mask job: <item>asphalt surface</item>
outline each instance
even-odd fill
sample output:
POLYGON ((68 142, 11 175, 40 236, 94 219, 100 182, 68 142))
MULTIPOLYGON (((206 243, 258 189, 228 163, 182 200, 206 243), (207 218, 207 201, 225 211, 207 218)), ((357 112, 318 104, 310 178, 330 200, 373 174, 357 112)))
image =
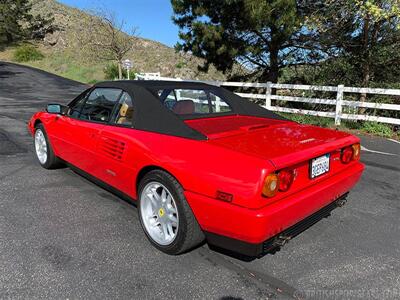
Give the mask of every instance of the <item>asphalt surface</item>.
POLYGON ((206 245, 178 257, 165 255, 151 246, 141 230, 135 207, 83 178, 67 168, 50 171, 41 168, 34 157, 31 138, 26 130, 26 123, 32 114, 50 102, 66 103, 86 87, 81 84, 30 68, 0 62, 0 298, 35 299, 39 298, 76 299, 108 298, 161 299, 281 299, 315 298, 320 299, 400 299, 400 144, 380 138, 362 137, 362 160, 367 166, 361 181, 350 194, 348 204, 334 211, 330 217, 321 221, 294 239, 279 252, 248 262, 212 250, 206 245))

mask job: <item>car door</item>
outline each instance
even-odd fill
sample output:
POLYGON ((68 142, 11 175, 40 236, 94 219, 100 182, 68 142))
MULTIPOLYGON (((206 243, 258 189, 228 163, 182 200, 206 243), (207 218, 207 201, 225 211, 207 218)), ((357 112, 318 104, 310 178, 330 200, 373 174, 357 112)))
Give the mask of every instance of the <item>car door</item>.
POLYGON ((59 117, 57 121, 58 131, 60 131, 59 137, 56 143, 59 149, 60 157, 68 162, 90 174, 95 175, 99 172, 99 161, 97 155, 97 147, 99 140, 100 132, 111 119, 114 109, 123 91, 115 88, 92 88, 83 98, 78 100, 70 105, 67 114, 59 117))
POLYGON ((100 135, 106 124, 110 123, 114 110, 114 109, 118 102, 122 93, 122 89, 112 88, 95 88, 90 91, 82 108, 76 118, 71 118, 70 122, 73 122, 74 133, 72 135, 71 139, 75 145, 76 151, 71 158, 73 164, 90 174, 96 176, 104 163, 98 158, 97 149, 100 139, 100 135))
POLYGON ((121 191, 127 194, 131 194, 133 186, 133 177, 135 166, 134 162, 135 158, 131 156, 135 147, 135 141, 134 136, 135 130, 132 129, 132 123, 134 112, 134 107, 132 98, 127 92, 123 92, 117 105, 113 116, 108 125, 105 126, 100 133, 97 150, 99 159, 103 163, 99 164, 100 169, 97 177, 102 180, 121 191))
POLYGON ((77 120, 85 102, 88 95, 91 89, 88 89, 81 94, 77 97, 68 105, 68 109, 65 115, 57 115, 54 119, 54 121, 48 129, 52 146, 58 156, 64 160, 68 162, 73 163, 78 159, 79 153, 79 148, 77 144, 79 140, 79 133, 77 130, 77 120))

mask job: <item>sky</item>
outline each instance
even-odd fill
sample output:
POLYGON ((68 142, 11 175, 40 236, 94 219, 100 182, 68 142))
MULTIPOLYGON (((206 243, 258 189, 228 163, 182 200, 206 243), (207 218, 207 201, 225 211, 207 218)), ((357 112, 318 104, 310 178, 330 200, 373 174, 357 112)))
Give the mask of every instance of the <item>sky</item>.
POLYGON ((81 9, 94 9, 99 7, 108 9, 116 13, 118 17, 126 22, 128 28, 138 27, 139 36, 145 38, 158 41, 172 47, 178 42, 178 27, 174 25, 171 19, 173 13, 171 4, 169 0, 57 0, 61 3, 81 9))

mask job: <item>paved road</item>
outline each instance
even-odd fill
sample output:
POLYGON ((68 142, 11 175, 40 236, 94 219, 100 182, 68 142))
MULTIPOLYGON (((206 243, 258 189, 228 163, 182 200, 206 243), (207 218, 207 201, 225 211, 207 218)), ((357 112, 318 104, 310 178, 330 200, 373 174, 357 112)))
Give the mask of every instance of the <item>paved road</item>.
POLYGON ((47 102, 65 103, 85 87, 81 84, 33 69, 0 62, 0 298, 80 298, 219 299, 291 299, 306 295, 317 298, 391 299, 400 297, 400 144, 382 139, 362 137, 364 148, 362 159, 367 168, 360 183, 350 194, 348 205, 333 212, 331 217, 323 220, 293 240, 279 252, 250 262, 245 262, 210 250, 206 245, 189 253, 177 257, 167 256, 156 250, 147 242, 139 224, 136 208, 79 176, 67 168, 51 171, 43 170, 34 159, 30 138, 26 130, 26 122, 33 112, 44 107, 47 102), (377 153, 371 151, 387 152, 392 155, 377 153))

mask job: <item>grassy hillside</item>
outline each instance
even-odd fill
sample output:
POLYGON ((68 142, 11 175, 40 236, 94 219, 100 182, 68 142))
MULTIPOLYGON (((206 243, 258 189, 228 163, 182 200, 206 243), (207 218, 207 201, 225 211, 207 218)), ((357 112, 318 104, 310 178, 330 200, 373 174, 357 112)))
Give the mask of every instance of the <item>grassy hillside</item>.
MULTIPOLYGON (((52 34, 48 34, 43 41, 36 42, 34 43, 45 56, 43 60, 32 62, 27 62, 26 64, 72 79, 84 82, 90 82, 104 79, 104 67, 111 62, 100 61, 89 53, 84 53, 81 49, 78 38, 87 23, 88 18, 94 18, 86 12, 62 4, 54 0, 32 0, 33 4, 33 13, 45 15, 50 14, 54 16, 55 20, 55 25, 60 29, 52 34)), ((200 59, 188 54, 177 53, 174 49, 155 41, 141 38, 136 38, 131 51, 126 57, 133 61, 135 72, 161 72, 162 76, 187 78, 194 79, 225 79, 225 76, 213 68, 207 73, 202 73, 197 70, 197 66, 202 63, 200 59)), ((12 61, 15 48, 19 45, 13 45, 0 52, 0 60, 12 61)))

